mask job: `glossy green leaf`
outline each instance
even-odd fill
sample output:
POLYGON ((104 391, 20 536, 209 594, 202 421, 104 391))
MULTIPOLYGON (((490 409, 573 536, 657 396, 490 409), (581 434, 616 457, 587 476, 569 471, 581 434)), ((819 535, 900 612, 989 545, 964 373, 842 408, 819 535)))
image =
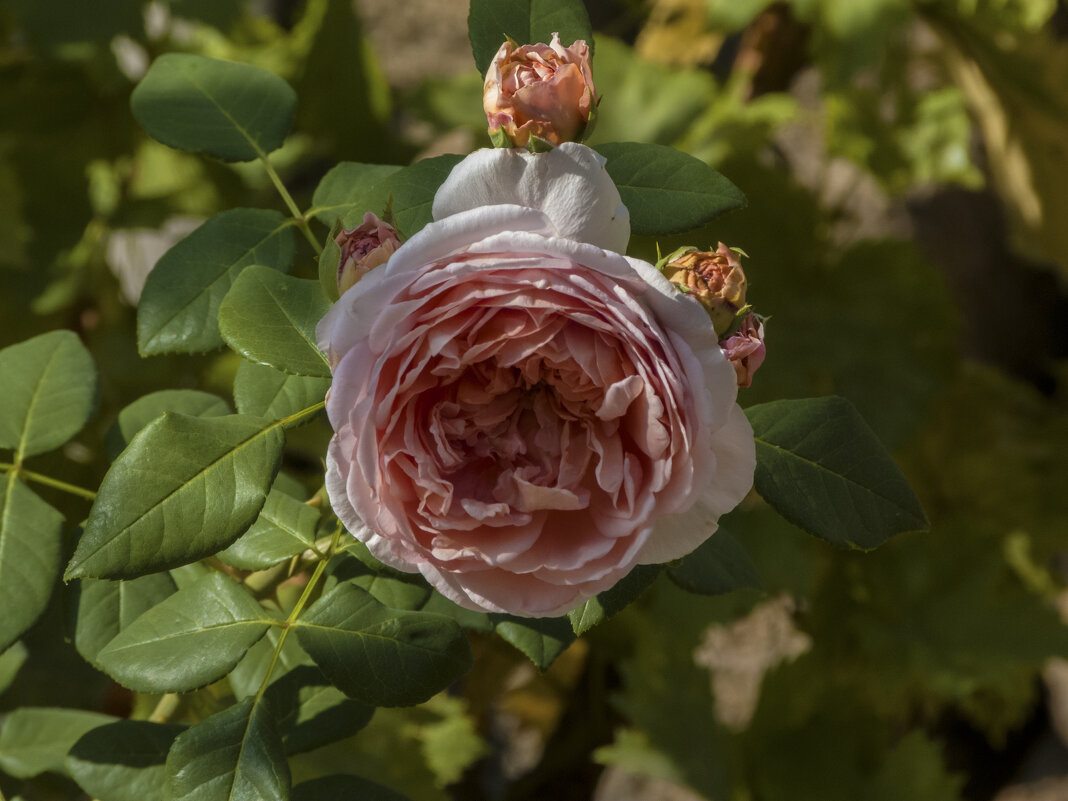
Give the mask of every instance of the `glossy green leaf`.
POLYGON ((328 171, 317 186, 313 198, 313 208, 308 212, 330 227, 340 218, 345 228, 351 228, 361 223, 365 213, 369 211, 381 216, 388 202, 389 192, 386 186, 386 179, 403 168, 396 165, 367 164, 355 162, 341 162, 328 171))
POLYGON ((72 747, 66 760, 66 766, 71 776, 86 793, 95 798, 111 801, 167 801, 165 763, 168 752, 176 737, 184 730, 184 726, 129 720, 119 720, 93 729, 82 736, 72 747))
POLYGON ((226 548, 254 522, 265 500, 279 464, 285 438, 278 424, 264 419, 239 415, 203 419, 168 413, 143 429, 113 464, 104 479, 81 538, 67 569, 66 577, 131 578, 196 561, 226 548))
POLYGON ((323 401, 331 379, 286 374, 269 366, 243 360, 238 368, 234 383, 234 397, 239 412, 274 419, 286 417, 323 401))
POLYGON ((194 54, 168 53, 157 58, 131 95, 130 106, 136 119, 149 134, 161 142, 177 149, 207 154, 226 161, 247 161, 262 157, 281 146, 291 127, 296 104, 296 93, 283 79, 272 73, 250 65, 221 61, 194 54))
POLYGON ((402 239, 410 238, 432 220, 432 206, 435 193, 448 176, 454 166, 462 160, 461 156, 450 154, 421 160, 392 174, 382 182, 382 187, 391 200, 389 208, 394 225, 402 239))
POLYGON ((211 417, 227 415, 233 412, 226 401, 216 395, 198 390, 180 389, 169 389, 156 391, 142 397, 128 405, 120 412, 116 422, 108 432, 108 444, 113 459, 127 445, 140 430, 165 412, 175 412, 197 417, 211 417))
POLYGON ((735 537, 721 525, 711 537, 682 560, 681 564, 668 567, 667 574, 674 583, 690 592, 706 595, 719 595, 743 588, 762 588, 762 582, 752 559, 735 537))
POLYGON ((0 652, 11 645, 32 625, 48 604, 59 568, 63 516, 17 479, 14 472, 0 473, 0 611, 0 652))
POLYGON ((318 600, 296 624, 300 643, 331 682, 350 697, 372 706, 405 706, 425 701, 465 673, 471 666, 471 650, 462 629, 451 619, 438 615, 389 609, 378 602, 368 593, 348 583, 342 583, 318 600))
POLYGON ((74 643, 79 653, 89 662, 95 664, 99 651, 142 614, 160 603, 176 591, 176 585, 168 573, 157 573, 126 581, 110 581, 94 579, 82 579, 76 587, 74 643))
POLYGON ((586 41, 592 50, 594 44, 591 26, 585 6, 581 0, 471 0, 468 21, 469 35, 477 69, 484 76, 495 54, 509 37, 520 44, 549 43, 554 32, 559 32, 562 43, 566 46, 578 39, 586 41))
POLYGON ((5 714, 0 731, 0 770, 16 778, 28 778, 46 771, 66 773, 66 756, 71 747, 88 731, 116 719, 110 716, 80 710, 40 707, 24 707, 5 714))
POLYGON ((596 149, 607 159, 606 169, 615 183, 630 214, 631 231, 637 235, 663 235, 688 231, 700 227, 724 213, 746 206, 745 196, 730 180, 700 160, 673 148, 656 144, 625 142, 598 145, 596 149))
POLYGON ((268 365, 283 372, 307 376, 330 377, 329 363, 316 344, 315 327, 330 306, 317 281, 289 277, 267 267, 252 266, 241 273, 224 299, 219 310, 219 326, 223 338, 231 348, 252 361, 268 365))
POLYGON ((258 517, 251 527, 228 548, 217 555, 225 563, 244 570, 263 570, 314 546, 316 529, 320 516, 319 511, 276 489, 272 489, 258 517))
POLYGON ((191 586, 180 590, 142 615, 121 631, 97 656, 101 668, 123 685, 141 692, 182 692, 205 686, 229 673, 252 645, 264 635, 273 620, 240 584, 220 573, 211 573, 191 586))
POLYGON ((369 780, 356 776, 344 774, 335 774, 303 782, 293 788, 292 801, 366 801, 409 801, 406 797, 369 780))
POLYGON ((495 623, 495 630, 499 636, 527 656, 539 670, 546 670, 555 660, 576 638, 569 617, 543 618, 526 618, 509 615, 490 615, 495 623))
POLYGON ((928 528, 927 516, 905 478, 853 405, 838 396, 797 400, 784 400, 753 406, 746 410, 756 436, 757 462, 755 486, 761 496, 791 523, 835 544, 871 550, 893 534, 928 528))
POLYGON ((16 461, 57 448, 79 432, 93 414, 97 395, 97 372, 92 357, 72 331, 53 331, 0 350, 0 378, 4 385, 4 392, 0 394, 0 447, 16 451, 16 461))
POLYGON ((149 274, 138 307, 138 347, 142 355, 177 352, 190 353, 207 351, 223 345, 217 319, 220 305, 239 274, 247 265, 256 264, 286 273, 292 264, 294 252, 293 230, 282 214, 274 210, 237 208, 225 211, 210 219, 167 251, 149 274))
POLYGON ((290 794, 290 772, 280 737, 267 700, 251 697, 208 718, 179 735, 172 746, 166 762, 170 801, 288 801, 290 794))
POLYGON ((22 642, 17 642, 0 653, 0 695, 11 685, 28 656, 28 650, 22 642))
POLYGON ((619 612, 640 596, 658 576, 660 572, 660 565, 637 565, 631 572, 610 589, 601 593, 587 601, 581 606, 569 612, 567 616, 570 621, 574 634, 580 636, 595 626, 619 612))

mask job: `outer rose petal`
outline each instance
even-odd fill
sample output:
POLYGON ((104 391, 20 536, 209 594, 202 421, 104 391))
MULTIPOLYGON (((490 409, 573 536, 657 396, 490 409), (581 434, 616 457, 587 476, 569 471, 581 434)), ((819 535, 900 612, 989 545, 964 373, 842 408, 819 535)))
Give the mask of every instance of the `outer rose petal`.
POLYGON ((617 189, 604 168, 605 159, 590 148, 577 143, 567 142, 547 153, 531 154, 525 150, 496 148, 476 151, 455 167, 438 191, 433 204, 433 218, 438 221, 462 211, 501 204, 513 204, 541 210, 549 218, 557 235, 621 253, 625 251, 630 235, 629 213, 622 203, 617 189))

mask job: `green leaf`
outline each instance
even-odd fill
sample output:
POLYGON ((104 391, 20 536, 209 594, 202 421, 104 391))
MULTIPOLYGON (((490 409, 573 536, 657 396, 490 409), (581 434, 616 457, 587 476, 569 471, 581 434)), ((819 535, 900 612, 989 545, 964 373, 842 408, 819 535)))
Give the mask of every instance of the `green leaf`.
POLYGON ((257 519, 245 534, 240 537, 228 548, 217 555, 225 563, 243 570, 263 570, 314 546, 316 529, 320 516, 319 511, 276 489, 272 489, 257 519))
POLYGON ((344 774, 335 774, 303 782, 293 788, 292 801, 367 801, 409 801, 408 798, 378 784, 356 776, 344 774))
POLYGON ((403 168, 396 165, 367 164, 354 162, 344 162, 334 166, 321 180, 313 196, 313 207, 308 213, 330 227, 340 218, 345 228, 351 228, 361 223, 365 212, 383 213, 389 199, 389 191, 386 187, 386 179, 403 168))
POLYGON ((336 302, 340 297, 339 272, 341 261, 341 249, 336 240, 339 234, 345 227, 340 219, 332 224, 331 229, 323 248, 318 257, 318 278, 322 292, 331 302, 336 302))
POLYGON ((438 592, 432 592, 419 611, 448 616, 453 619, 465 629, 484 632, 493 632, 494 626, 489 613, 467 609, 456 604, 438 592))
POLYGON ((407 574, 384 567, 380 568, 370 566, 351 554, 347 553, 334 557, 327 569, 328 581, 324 586, 327 590, 333 587, 333 581, 348 582, 369 592, 374 598, 387 607, 412 611, 421 609, 430 597, 432 590, 422 577, 417 574, 407 574))
POLYGON ((193 54, 168 53, 157 58, 131 95, 130 104, 135 118, 154 139, 177 149, 202 153, 227 161, 247 161, 262 157, 281 146, 291 127, 296 104, 296 93, 284 80, 272 73, 250 65, 221 61, 193 54))
POLYGON ((127 445, 140 430, 165 412, 175 412, 197 417, 211 417, 229 415, 232 411, 226 401, 216 395, 196 390, 180 389, 153 391, 128 405, 120 412, 116 422, 107 434, 108 446, 113 458, 127 445))
POLYGON ((595 596, 567 614, 575 635, 580 636, 595 626, 614 615, 639 598, 660 573, 660 565, 638 565, 612 588, 595 596))
POLYGON ((275 711, 285 750, 288 755, 304 753, 334 742, 353 736, 367 725, 374 713, 373 707, 348 698, 325 678, 319 668, 311 664, 297 666, 272 682, 266 693, 275 711))
POLYGON ((288 801, 290 794, 290 775, 288 763, 267 700, 251 697, 210 717, 179 735, 172 746, 166 762, 170 801, 288 801))
POLYGON ((295 246, 292 228, 281 213, 273 210, 239 208, 225 211, 210 219, 167 251, 149 274, 138 307, 138 347, 142 356, 173 352, 194 353, 215 349, 223 344, 217 320, 220 305, 240 272, 248 265, 255 264, 287 273, 292 264, 295 246))
POLYGON ((65 576, 67 580, 80 577, 130 578, 186 564, 218 552, 236 540, 257 518, 277 470, 285 440, 279 423, 241 415, 203 419, 167 413, 140 432, 107 472, 65 576))
POLYGON ((673 148, 660 145, 628 142, 598 145, 596 149, 607 159, 606 169, 618 188, 622 200, 629 212, 632 232, 637 235, 663 235, 688 231, 701 226, 728 211, 744 207, 747 201, 739 189, 724 176, 700 160, 673 148))
POLYGON ((0 611, 0 652, 11 645, 29 628, 48 605, 59 568, 63 516, 17 479, 14 471, 0 475, 0 611))
POLYGON ((72 746, 65 763, 71 776, 86 793, 93 797, 110 801, 167 801, 165 761, 169 750, 176 737, 184 730, 184 726, 129 720, 119 720, 90 730, 72 746))
POLYGON ((315 327, 330 306, 317 281, 290 277, 267 267, 251 266, 238 277, 219 308, 219 327, 223 338, 230 347, 250 360, 265 364, 287 373, 321 377, 330 377, 329 363, 316 344, 315 327))
POLYGON ((124 629, 144 613, 164 600, 176 591, 175 583, 167 573, 157 573, 126 581, 110 581, 94 579, 84 579, 76 586, 74 643, 79 653, 89 662, 96 665, 98 653, 124 629))
POLYGON ((546 670, 559 655, 576 639, 569 617, 543 618, 526 618, 508 615, 490 615, 494 621, 497 634, 527 656, 539 670, 546 670))
POLYGON ((347 583, 342 583, 318 600, 295 625, 300 643, 331 682, 350 697, 373 706, 404 706, 422 702, 445 688, 470 668, 472 657, 466 636, 455 621, 440 615, 389 609, 378 602, 367 592, 347 583))
POLYGON ((873 549, 895 533, 928 528, 927 517, 904 476, 851 403, 837 396, 796 400, 786 400, 752 406, 745 411, 755 431, 757 455, 755 486, 762 497, 790 522, 832 543, 863 549, 873 549))
POLYGON ((205 686, 229 673, 252 645, 260 639, 274 621, 241 585, 223 574, 211 573, 191 586, 178 591, 142 615, 117 635, 97 656, 101 668, 126 687, 142 692, 182 692, 205 686))
POLYGON ((242 360, 238 367, 234 382, 234 394, 235 402, 240 413, 276 419, 287 417, 322 401, 330 385, 330 379, 286 374, 269 366, 242 360))
POLYGON ((760 575, 750 556, 734 536, 721 525, 716 532, 700 546, 684 558, 681 564, 668 567, 667 574, 676 585, 690 592, 706 595, 719 595, 743 588, 762 588, 760 575))
POLYGON ((97 392, 97 372, 93 359, 75 334, 69 331, 53 331, 0 350, 0 378, 4 385, 4 392, 0 394, 0 447, 16 450, 15 461, 52 450, 63 444, 80 431, 95 411, 97 392))
POLYGON ((391 208, 394 226, 402 239, 410 238, 432 220, 432 206, 435 193, 454 167, 462 160, 461 156, 448 154, 419 161, 394 173, 383 181, 382 188, 392 200, 391 208))
POLYGON ((17 642, 0 653, 0 695, 11 685, 28 656, 28 650, 22 642, 17 642))
POLYGON ((116 719, 110 716, 79 710, 41 707, 24 707, 5 714, 0 731, 0 770, 15 778, 27 778, 49 771, 66 774, 66 755, 73 745, 88 731, 116 719))
POLYGON ((468 21, 469 35, 476 65, 481 74, 485 74, 493 58, 508 37, 521 44, 549 43, 553 32, 559 32, 561 41, 566 47, 579 39, 585 40, 592 50, 594 42, 589 18, 582 0, 471 0, 468 21))

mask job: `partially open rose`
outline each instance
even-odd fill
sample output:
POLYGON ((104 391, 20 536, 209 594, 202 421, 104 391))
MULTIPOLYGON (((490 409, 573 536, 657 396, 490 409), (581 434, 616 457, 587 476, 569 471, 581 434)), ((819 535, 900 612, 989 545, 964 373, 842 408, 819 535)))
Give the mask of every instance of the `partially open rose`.
POLYGON ((464 607, 532 616, 558 615, 618 582, 638 563, 657 563, 684 556, 715 531, 717 517, 734 507, 750 489, 755 463, 752 431, 737 404, 735 374, 702 307, 677 291, 654 267, 585 241, 623 247, 627 238, 625 213, 596 153, 579 144, 541 155, 502 150, 478 153, 458 165, 436 198, 434 221, 346 293, 319 324, 318 337, 335 370, 326 410, 336 433, 328 452, 327 487, 334 509, 349 529, 383 562, 404 571, 419 571, 443 594, 464 607))
POLYGON ((503 132, 512 146, 526 147, 532 136, 554 145, 577 139, 584 130, 597 102, 590 69, 589 47, 582 39, 565 48, 554 32, 551 42, 517 46, 509 41, 504 43, 494 58, 487 72, 484 87, 484 106, 491 134, 503 132))

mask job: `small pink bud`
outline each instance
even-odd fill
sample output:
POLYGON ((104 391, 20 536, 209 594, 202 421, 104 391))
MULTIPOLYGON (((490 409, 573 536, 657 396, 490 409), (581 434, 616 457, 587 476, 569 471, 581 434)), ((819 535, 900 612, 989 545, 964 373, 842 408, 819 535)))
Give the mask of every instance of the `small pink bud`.
POLYGON ((760 317, 751 312, 744 317, 738 330, 721 342, 720 346, 735 369, 739 388, 746 388, 751 386, 753 375, 763 362, 767 353, 764 340, 764 324, 760 317))
POLYGON ((550 44, 542 43, 518 46, 509 40, 503 44, 488 69, 484 86, 484 105, 491 136, 496 143, 503 137, 515 147, 527 147, 533 137, 555 146, 567 141, 576 141, 584 131, 597 101, 590 68, 589 48, 584 40, 577 40, 568 48, 562 46, 558 34, 554 32, 550 44))
POLYGON ((339 293, 343 294, 372 269, 387 262, 401 244, 394 228, 381 220, 373 213, 367 212, 361 225, 355 228, 342 231, 334 238, 341 250, 337 275, 339 293))
POLYGON ((692 296, 706 308, 718 336, 723 336, 733 325, 735 317, 745 304, 747 282, 737 253, 719 242, 717 250, 712 252, 692 250, 667 263, 663 270, 665 276, 683 291, 692 296))

